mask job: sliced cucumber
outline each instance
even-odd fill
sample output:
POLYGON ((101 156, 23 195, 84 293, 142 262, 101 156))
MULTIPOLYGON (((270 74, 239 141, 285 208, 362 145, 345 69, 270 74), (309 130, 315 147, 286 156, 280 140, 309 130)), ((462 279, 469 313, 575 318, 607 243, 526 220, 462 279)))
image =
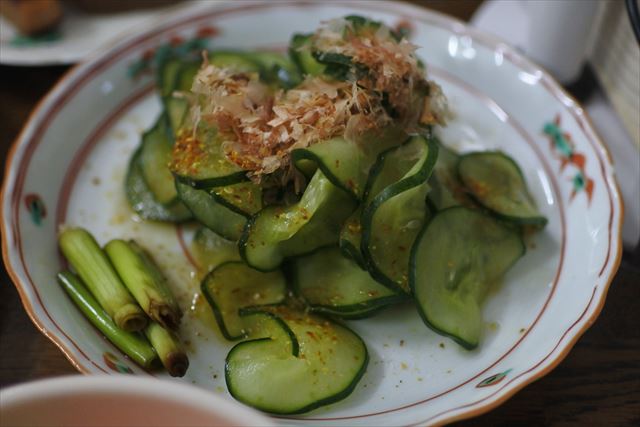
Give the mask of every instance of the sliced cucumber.
POLYGON ((209 63, 220 68, 228 68, 233 70, 236 72, 260 72, 261 68, 260 63, 253 59, 251 53, 243 51, 225 50, 217 50, 209 52, 209 63))
POLYGON ((161 204, 170 204, 176 201, 177 195, 174 183, 174 178, 169 169, 168 164, 170 160, 173 141, 171 137, 167 116, 162 114, 151 129, 143 134, 142 139, 140 157, 140 165, 146 182, 156 201, 161 204))
POLYGON ((130 205, 135 212, 142 218, 146 220, 152 220, 168 222, 182 222, 190 219, 192 215, 188 208, 178 200, 168 205, 163 205, 156 200, 145 179, 140 162, 141 148, 139 148, 130 159, 129 166, 125 181, 125 192, 130 205))
POLYGON ((184 62, 177 72, 174 84, 174 90, 184 92, 190 92, 193 84, 194 79, 200 68, 200 62, 184 62))
POLYGON ((163 100, 165 111, 169 120, 169 124, 173 137, 173 141, 175 141, 180 130, 186 125, 187 130, 190 126, 187 121, 190 118, 188 114, 190 105, 187 99, 182 96, 174 94, 174 91, 190 93, 194 78, 199 68, 198 63, 183 63, 179 69, 177 70, 172 91, 164 96, 163 100))
MULTIPOLYGON (((178 132, 188 118, 189 104, 187 99, 181 97, 169 95, 163 99, 170 129, 172 138, 172 146, 176 138, 178 132)), ((166 167, 168 170, 168 162, 166 167)))
POLYGON ((422 231, 412 250, 410 270, 410 283, 422 320, 431 328, 439 333, 450 337, 467 349, 475 348, 479 342, 482 330, 481 304, 491 284, 500 278, 525 252, 525 247, 519 233, 500 224, 497 220, 479 211, 461 207, 453 207, 439 212, 422 231))
POLYGON ((284 55, 276 52, 256 51, 214 51, 210 53, 210 63, 222 68, 230 68, 238 72, 258 72, 262 81, 269 84, 274 84, 286 88, 290 88, 299 83, 301 78, 295 65, 284 55))
POLYGON ((429 193, 428 198, 432 206, 439 211, 453 206, 472 206, 474 203, 469 199, 463 186, 458 177, 457 170, 458 161, 460 156, 456 153, 442 144, 439 144, 438 158, 434 167, 433 173, 429 181, 431 189, 429 193))
POLYGON ((300 83, 301 76, 295 64, 285 55, 275 52, 259 51, 261 52, 251 52, 247 55, 261 66, 260 79, 270 84, 275 84, 286 89, 290 89, 300 83))
POLYGON ((212 188, 209 192, 216 197, 219 201, 230 209, 245 216, 250 216, 255 214, 262 209, 262 187, 258 184, 251 182, 243 182, 223 187, 212 188))
POLYGON ((240 237, 248 218, 259 211, 262 207, 260 186, 251 182, 245 182, 207 190, 200 190, 178 180, 175 184, 179 198, 192 213, 197 220, 214 232, 230 240, 237 241, 240 237))
POLYGON ((192 213, 196 219, 211 230, 229 240, 237 241, 242 234, 243 229, 247 220, 247 215, 233 210, 219 197, 213 192, 197 189, 176 179, 175 184, 179 198, 192 213))
POLYGON ((176 58, 165 61, 158 69, 157 81, 157 87, 159 92, 162 97, 170 95, 175 89, 175 81, 179 70, 184 62, 181 60, 176 58))
MULTIPOLYGON (((190 124, 188 123, 181 127, 182 137, 177 139, 177 143, 172 154, 171 170, 180 180, 197 188, 206 188, 221 187, 247 180, 246 171, 228 160, 222 148, 222 141, 217 135, 216 129, 201 122, 198 127, 196 135, 191 135, 190 124)), ((265 53, 230 51, 211 51, 209 55, 209 63, 220 67, 233 69, 238 72, 252 72, 261 73, 263 69, 260 61, 275 67, 276 61, 274 54, 270 57, 265 53)), ((178 90, 189 91, 199 67, 193 64, 187 64, 178 72, 175 85, 178 90)))
POLYGON ((408 142, 381 155, 377 163, 372 170, 367 187, 367 198, 361 219, 362 232, 361 249, 366 264, 373 277, 381 283, 393 289, 409 292, 408 276, 410 250, 416 237, 428 217, 429 212, 425 201, 428 190, 427 181, 431 173, 438 154, 438 146, 433 140, 420 136, 414 136, 408 142))
POLYGON ((269 310, 278 318, 282 320, 297 339, 300 353, 296 356, 290 352, 291 340, 283 330, 279 338, 273 337, 242 342, 233 347, 227 356, 225 368, 226 383, 230 393, 239 401, 264 411, 279 414, 292 414, 305 412, 321 406, 344 399, 352 392, 365 371, 368 363, 368 353, 364 342, 354 333, 345 327, 318 316, 283 307, 269 310))
POLYGON ((501 152, 478 152, 463 155, 458 164, 458 174, 461 181, 475 200, 501 218, 519 224, 541 226, 546 225, 547 220, 537 209, 527 189, 527 185, 520 169, 513 159, 501 152))
POLYGON ((279 317, 272 312, 266 311, 264 307, 251 307, 240 310, 239 315, 244 325, 247 338, 251 340, 271 341, 274 345, 270 346, 270 350, 275 350, 276 353, 281 354, 286 357, 291 355, 297 357, 299 354, 299 343, 296 336, 286 323, 279 317))
MULTIPOLYGON (((372 20, 368 18, 358 15, 348 15, 343 18, 350 23, 352 27, 345 27, 345 36, 351 35, 350 31, 352 30, 357 36, 365 32, 374 33, 382 26, 381 22, 372 20)), ((390 35, 394 36, 396 34, 390 29, 390 35)), ((398 42, 400 39, 395 38, 398 42)))
POLYGON ((195 137, 186 131, 182 137, 177 139, 172 152, 171 170, 178 179, 195 187, 204 189, 229 185, 248 180, 246 172, 237 165, 227 160, 226 156, 222 148, 222 140, 217 135, 216 129, 201 123, 195 137))
POLYGON ((362 141, 349 141, 342 137, 335 138, 315 144, 303 149, 292 150, 292 159, 297 168, 310 177, 317 166, 333 184, 352 194, 357 199, 362 199, 369 171, 380 153, 400 143, 407 138, 406 133, 396 128, 389 127, 383 133, 379 132, 375 135, 366 135, 362 137, 362 141), (311 162, 315 167, 311 167, 311 162))
POLYGON ((201 272, 207 273, 223 263, 230 261, 240 261, 241 259, 238 250, 237 243, 224 238, 205 227, 199 227, 194 235, 191 247, 195 260, 201 272))
MULTIPOLYGON (((188 109, 188 104, 186 100, 171 95, 174 90, 189 90, 191 86, 190 81, 187 88, 181 81, 186 69, 198 69, 197 64, 191 63, 184 64, 175 60, 168 60, 160 70, 160 90, 163 97, 164 111, 159 117, 153 127, 143 134, 141 145, 140 164, 146 182, 156 201, 162 204, 169 205, 178 201, 173 175, 169 169, 174 141, 174 131, 178 129, 184 120, 188 109)), ((193 73, 189 78, 193 81, 193 73)))
POLYGON ((228 262, 219 266, 209 273, 202 281, 201 289, 213 311, 222 334, 229 340, 236 340, 247 336, 243 320, 239 315, 239 311, 244 308, 265 305, 280 304, 286 296, 286 282, 282 272, 276 271, 265 273, 252 269, 242 262, 228 262))
POLYGON ((299 202, 290 206, 271 206, 262 210, 248 222, 239 243, 241 256, 251 267, 264 271, 272 270, 278 267, 285 258, 304 254, 322 246, 337 243, 339 233, 342 223, 355 209, 355 203, 349 195, 335 186, 318 170, 312 178, 299 202))
POLYGON ((361 268, 366 269, 366 264, 360 249, 361 245, 362 229, 360 220, 362 212, 362 208, 358 208, 344 223, 340 232, 339 239, 339 247, 343 254, 358 264, 361 268))
POLYGON ((320 75, 324 73, 325 66, 317 61, 312 55, 311 48, 312 34, 295 34, 292 38, 289 44, 289 55, 293 63, 297 66, 300 73, 304 76, 308 75, 315 76, 320 75))
POLYGON ((318 250, 309 255, 295 258, 292 262, 292 277, 296 293, 304 299, 313 311, 329 314, 346 318, 360 318, 365 317, 383 307, 398 302, 406 297, 395 292, 375 281, 368 272, 360 268, 356 263, 342 255, 337 247, 326 247, 318 250))

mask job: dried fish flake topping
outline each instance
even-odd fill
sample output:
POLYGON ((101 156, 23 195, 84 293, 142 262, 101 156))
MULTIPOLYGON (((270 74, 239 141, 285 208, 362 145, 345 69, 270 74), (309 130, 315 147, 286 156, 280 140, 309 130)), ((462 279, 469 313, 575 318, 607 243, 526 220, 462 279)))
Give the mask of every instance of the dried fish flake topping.
POLYGON ((353 22, 344 19, 330 21, 317 31, 313 38, 313 49, 348 56, 360 72, 365 69, 364 75, 341 81, 322 76, 308 77, 298 86, 289 90, 275 90, 260 81, 257 73, 243 73, 209 64, 206 60, 194 79, 191 96, 197 101, 192 108, 191 117, 194 130, 203 122, 215 126, 227 159, 244 169, 252 179, 259 181, 262 176, 283 170, 283 176, 290 176, 290 154, 293 149, 307 147, 320 141, 343 135, 354 142, 358 136, 369 130, 399 123, 410 130, 420 124, 443 124, 446 116, 446 101, 438 86, 426 80, 425 73, 415 56, 416 47, 404 39, 396 40, 385 25, 355 28, 353 22))

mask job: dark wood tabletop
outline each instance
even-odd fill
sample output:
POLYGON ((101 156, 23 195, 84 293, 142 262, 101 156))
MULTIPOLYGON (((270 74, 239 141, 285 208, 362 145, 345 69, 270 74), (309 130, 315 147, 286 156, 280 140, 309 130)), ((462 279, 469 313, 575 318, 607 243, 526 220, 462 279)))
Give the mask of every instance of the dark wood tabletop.
MULTIPOLYGON (((611 285, 604 308, 596 322, 583 336, 564 360, 551 373, 520 391, 505 403, 487 414, 463 423, 474 425, 640 425, 640 247, 633 252, 625 252, 619 269, 611 285)), ((3 267, 0 272, 0 387, 43 378, 77 373, 56 346, 35 328, 23 308, 17 292, 3 267)), ((68 67, 20 67, 0 66, 0 152, 4 161, 11 145, 37 103, 66 71, 68 67)), ((426 1, 426 5, 467 20, 480 1, 451 1, 426 1)))

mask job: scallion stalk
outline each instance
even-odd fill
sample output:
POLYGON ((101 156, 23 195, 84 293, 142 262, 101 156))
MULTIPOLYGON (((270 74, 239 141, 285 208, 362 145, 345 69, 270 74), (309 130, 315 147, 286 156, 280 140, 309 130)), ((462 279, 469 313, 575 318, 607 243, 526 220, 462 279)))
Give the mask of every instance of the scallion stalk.
POLYGON ((127 331, 136 331, 144 329, 147 324, 147 317, 127 290, 106 256, 91 234, 81 228, 67 228, 59 235, 59 245, 64 255, 100 305, 113 320, 118 327, 127 331))
POLYGON ((146 251, 134 241, 127 242, 117 239, 109 242, 105 247, 105 251, 120 277, 129 291, 148 316, 166 328, 175 330, 178 326, 181 316, 180 308, 168 287, 166 279, 146 251))
POLYGON ((165 329, 159 324, 154 322, 150 322, 145 331, 146 336, 154 348, 164 366, 171 376, 176 377, 181 377, 185 375, 189 365, 189 361, 187 356, 179 341, 172 332, 165 329))
POLYGON ((136 333, 126 331, 118 328, 114 322, 82 283, 79 278, 69 271, 58 273, 57 278, 59 283, 75 304, 89 321, 98 329, 117 347, 143 368, 150 369, 157 360, 157 354, 153 347, 145 340, 143 336, 136 333))

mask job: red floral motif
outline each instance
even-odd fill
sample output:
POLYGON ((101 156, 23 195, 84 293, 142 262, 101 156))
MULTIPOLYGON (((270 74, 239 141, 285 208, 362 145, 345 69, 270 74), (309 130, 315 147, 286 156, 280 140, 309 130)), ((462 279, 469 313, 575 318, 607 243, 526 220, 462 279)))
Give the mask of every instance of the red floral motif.
POLYGON ((407 19, 402 19, 396 23, 395 27, 395 31, 407 39, 411 38, 415 30, 414 24, 409 20, 407 19))
POLYGON ((133 374, 132 369, 120 362, 118 358, 113 354, 109 352, 105 352, 103 355, 103 359, 106 365, 111 369, 116 372, 121 373, 133 374))
POLYGON ((579 191, 585 191, 589 205, 592 199, 594 188, 594 183, 593 179, 589 178, 586 173, 586 157, 575 150, 575 145, 570 134, 561 129, 561 118, 558 113, 553 121, 545 124, 543 131, 548 138, 553 155, 560 160, 560 172, 562 173, 568 165, 572 165, 578 171, 571 179, 573 187, 570 197, 571 202, 579 191))

